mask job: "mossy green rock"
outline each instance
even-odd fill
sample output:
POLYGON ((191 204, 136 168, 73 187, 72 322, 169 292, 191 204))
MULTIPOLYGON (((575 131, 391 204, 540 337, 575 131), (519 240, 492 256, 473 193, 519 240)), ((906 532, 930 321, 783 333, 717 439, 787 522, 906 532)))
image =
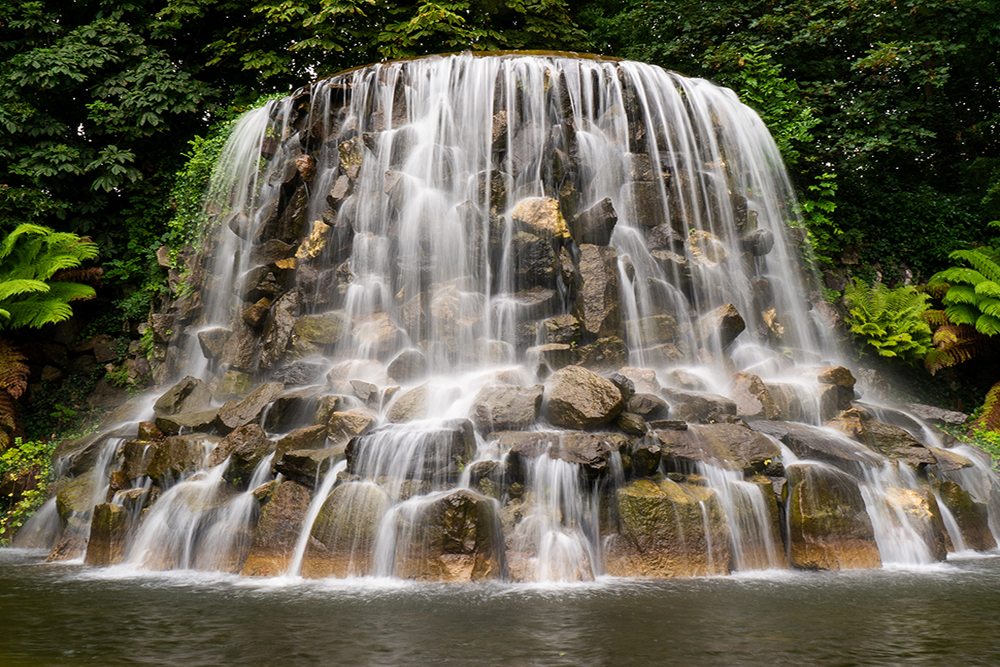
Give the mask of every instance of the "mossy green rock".
POLYGON ((715 492, 705 487, 665 480, 639 479, 617 490, 618 531, 610 541, 605 563, 608 575, 661 578, 666 577, 716 575, 729 573, 731 559, 729 534, 722 506, 715 492))

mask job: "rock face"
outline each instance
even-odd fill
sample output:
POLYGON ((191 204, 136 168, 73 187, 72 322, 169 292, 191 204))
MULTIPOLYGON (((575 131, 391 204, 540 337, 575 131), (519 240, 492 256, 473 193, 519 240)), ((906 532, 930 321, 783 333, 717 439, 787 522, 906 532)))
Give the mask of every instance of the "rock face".
POLYGON ((795 464, 786 468, 789 477, 788 528, 790 538, 789 555, 791 566, 805 569, 836 570, 880 567, 881 559, 874 537, 874 531, 856 480, 848 475, 833 468, 816 464, 795 464))
POLYGON ((278 486, 261 509, 260 516, 255 529, 251 551, 242 569, 243 576, 277 576, 285 572, 289 564, 289 560, 294 551, 304 516, 311 498, 311 493, 307 488, 295 482, 287 481, 278 486))
POLYGON ((122 506, 109 503, 103 503, 94 507, 92 524, 84 562, 88 565, 97 566, 108 566, 118 564, 123 560, 130 524, 129 512, 122 506))
POLYGON ((546 416, 552 424, 568 428, 583 429, 596 428, 608 423, 618 416, 624 410, 624 402, 620 391, 612 382, 591 371, 578 367, 568 367, 558 371, 551 376, 545 385, 546 401, 546 416))
POLYGON ((526 429, 535 424, 540 413, 544 389, 540 384, 529 387, 501 384, 492 384, 484 387, 473 400, 471 419, 481 433, 497 431, 526 429))
POLYGON ((723 424, 695 425, 683 430, 657 430, 655 435, 668 470, 679 472, 690 472, 699 462, 727 469, 737 469, 749 475, 763 472, 772 461, 781 458, 781 449, 768 438, 740 424, 723 424))
POLYGON ((373 565, 372 553, 381 521, 392 505, 392 501, 386 491, 376 484, 368 482, 341 484, 331 494, 324 503, 312 527, 310 544, 305 555, 302 574, 307 577, 346 576, 360 576, 371 573, 373 565))
POLYGON ((650 480, 638 480, 617 491, 618 532, 608 550, 605 563, 608 574, 616 576, 663 577, 716 575, 728 573, 730 568, 729 536, 721 506, 713 490, 667 480, 657 483, 650 480))

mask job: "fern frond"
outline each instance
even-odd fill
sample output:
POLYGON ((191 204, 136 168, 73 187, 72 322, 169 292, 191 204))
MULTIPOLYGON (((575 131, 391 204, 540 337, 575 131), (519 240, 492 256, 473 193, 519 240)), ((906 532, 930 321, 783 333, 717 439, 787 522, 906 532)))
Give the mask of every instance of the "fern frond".
POLYGON ((5 393, 16 399, 20 397, 27 388, 27 382, 30 371, 27 362, 27 358, 13 342, 5 338, 0 338, 0 393, 5 393))
POLYGON ((9 304, 8 309, 11 315, 11 320, 33 328, 39 328, 47 324, 60 322, 72 316, 72 309, 66 302, 55 299, 47 300, 27 300, 9 304))
POLYGON ((975 285, 987 279, 980 272, 964 267, 951 267, 933 275, 929 281, 933 282, 961 283, 975 285))
POLYGON ((77 267, 57 271, 52 277, 52 281, 65 282, 70 282, 87 284, 95 288, 101 287, 104 270, 99 267, 93 267, 81 268, 77 267))
POLYGON ((1000 431, 1000 381, 987 392, 982 409, 982 413, 977 419, 973 426, 991 431, 1000 431))
POLYGON ((980 333, 986 336, 993 336, 1000 335, 1000 318, 992 314, 983 313, 976 321, 976 330, 980 333))
POLYGON ((0 301, 8 299, 12 297, 30 293, 44 293, 49 291, 49 285, 45 282, 41 280, 29 279, 16 279, 10 280, 0 281, 0 301))
POLYGON ((43 236, 51 231, 46 227, 29 223, 23 223, 10 233, 0 244, 0 260, 10 255, 16 243, 21 237, 31 235, 41 235, 43 236))
POLYGON ((982 247, 963 250, 956 250, 949 254, 949 257, 953 259, 963 259, 973 266, 980 274, 986 278, 995 282, 1000 282, 1000 260, 993 249, 989 247, 982 247))
POLYGON ((925 368, 933 374, 942 369, 959 365, 980 356, 985 356, 993 346, 993 339, 977 331, 974 326, 950 324, 938 328, 933 337, 933 342, 936 348, 928 351, 924 361, 925 368))
POLYGON ((1000 284, 991 280, 987 280, 980 283, 975 286, 975 291, 977 295, 988 297, 1000 298, 1000 284))
POLYGON ((945 305, 968 304, 974 304, 978 301, 979 297, 976 293, 974 287, 963 285, 953 285, 942 300, 945 305))
POLYGON ((922 315, 923 320, 931 327, 937 327, 945 325, 949 322, 945 314, 945 311, 938 309, 927 309, 922 315))
POLYGON ((978 309, 974 306, 965 304, 946 306, 945 313, 948 319, 955 324, 962 325, 967 325, 974 326, 980 314, 978 309))

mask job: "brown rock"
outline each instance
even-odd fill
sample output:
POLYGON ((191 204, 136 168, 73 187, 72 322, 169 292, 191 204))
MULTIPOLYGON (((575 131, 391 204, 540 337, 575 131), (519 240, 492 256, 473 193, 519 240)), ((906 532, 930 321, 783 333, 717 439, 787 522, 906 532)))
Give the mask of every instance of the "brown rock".
POLYGON ((592 429, 611 422, 624 410, 624 404, 620 391, 611 381, 581 367, 571 366, 555 372, 547 381, 545 386, 547 399, 546 416, 554 425, 577 429, 592 429))

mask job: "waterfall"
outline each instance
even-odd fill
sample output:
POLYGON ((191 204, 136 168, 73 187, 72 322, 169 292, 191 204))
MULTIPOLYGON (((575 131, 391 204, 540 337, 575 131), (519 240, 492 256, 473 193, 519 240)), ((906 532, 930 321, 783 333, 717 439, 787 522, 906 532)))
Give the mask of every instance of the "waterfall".
POLYGON ((640 63, 571 55, 461 54, 371 65, 318 81, 243 116, 219 161, 205 207, 209 220, 196 293, 166 313, 178 333, 166 369, 181 378, 144 418, 140 436, 108 447, 91 504, 103 502, 110 470, 134 510, 128 530, 126 562, 135 567, 202 569, 295 577, 388 576, 424 580, 587 581, 604 576, 702 576, 787 566, 824 570, 943 559, 946 533, 953 548, 985 549, 1000 531, 1000 494, 990 465, 958 450, 939 466, 933 432, 906 424, 907 448, 891 448, 871 425, 889 415, 855 402, 854 378, 817 311, 794 198, 777 149, 758 116, 725 88, 640 63), (217 448, 202 461, 173 461, 190 450, 188 437, 217 448))

